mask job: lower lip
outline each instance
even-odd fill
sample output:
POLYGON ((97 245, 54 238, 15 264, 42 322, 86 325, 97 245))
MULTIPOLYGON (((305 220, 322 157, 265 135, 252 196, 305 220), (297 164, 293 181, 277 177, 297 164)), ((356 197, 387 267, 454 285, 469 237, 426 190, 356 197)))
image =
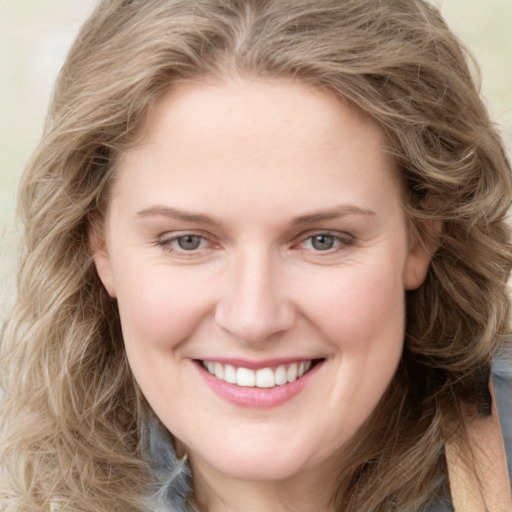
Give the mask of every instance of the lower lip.
POLYGON ((323 364, 323 361, 319 361, 305 374, 294 382, 269 388, 248 387, 244 387, 229 383, 215 377, 206 370, 201 363, 195 362, 200 374, 212 391, 220 397, 235 405, 248 408, 269 408, 276 407, 290 400, 304 390, 316 375, 323 364))

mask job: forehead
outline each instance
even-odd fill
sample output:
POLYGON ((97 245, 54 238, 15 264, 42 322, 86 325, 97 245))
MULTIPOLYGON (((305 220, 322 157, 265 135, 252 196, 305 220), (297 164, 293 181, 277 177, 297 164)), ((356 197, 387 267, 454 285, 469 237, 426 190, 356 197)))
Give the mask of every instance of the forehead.
POLYGON ((355 136, 359 134, 366 139, 368 144, 377 143, 383 150, 386 145, 384 133, 370 117, 348 101, 324 89, 293 79, 247 79, 240 78, 224 80, 214 79, 199 81, 186 81, 177 84, 150 109, 142 136, 143 142, 154 141, 171 134, 164 129, 166 125, 179 125, 181 133, 191 127, 197 140, 213 136, 211 128, 216 127, 216 136, 235 135, 248 139, 266 132, 277 131, 281 136, 287 134, 295 138, 302 137, 312 142, 312 133, 325 139, 323 143, 336 142, 333 130, 341 124, 350 124, 355 136))
POLYGON ((318 204, 324 201, 344 202, 344 196, 362 193, 365 187, 377 196, 379 186, 386 182, 394 193, 397 187, 393 162, 386 149, 386 141, 382 130, 371 120, 352 105, 320 89, 290 80, 275 80, 267 81, 240 80, 228 82, 200 82, 180 84, 159 100, 150 112, 139 144, 121 156, 113 195, 121 193, 135 202, 143 199, 164 202, 170 199, 185 207, 195 207, 206 197, 228 201, 242 197, 246 198, 246 207, 261 208, 261 197, 278 201, 312 201, 311 196, 316 195, 318 204))

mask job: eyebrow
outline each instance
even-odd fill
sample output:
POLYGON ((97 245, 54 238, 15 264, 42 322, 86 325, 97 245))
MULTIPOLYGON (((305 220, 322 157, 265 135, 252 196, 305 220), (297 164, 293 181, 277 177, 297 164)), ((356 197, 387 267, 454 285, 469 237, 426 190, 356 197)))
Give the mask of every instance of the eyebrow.
POLYGON ((179 220, 197 223, 216 225, 221 224, 212 218, 206 215, 185 210, 173 208, 162 205, 155 205, 137 212, 136 216, 141 218, 151 216, 164 216, 179 220))
MULTIPOLYGON (((220 223, 207 215, 180 209, 173 208, 162 205, 155 205, 137 212, 136 217, 160 216, 164 216, 175 219, 189 222, 213 225, 220 225, 220 223)), ((327 220, 330 220, 350 215, 376 215, 375 211, 353 205, 341 205, 336 207, 308 214, 302 215, 293 219, 291 225, 298 225, 327 220)))
POLYGON ((295 225, 305 224, 315 222, 334 219, 350 215, 369 215, 371 216, 376 215, 376 212, 370 209, 360 207, 353 205, 342 205, 322 211, 317 212, 300 216, 295 219, 292 224, 295 225))

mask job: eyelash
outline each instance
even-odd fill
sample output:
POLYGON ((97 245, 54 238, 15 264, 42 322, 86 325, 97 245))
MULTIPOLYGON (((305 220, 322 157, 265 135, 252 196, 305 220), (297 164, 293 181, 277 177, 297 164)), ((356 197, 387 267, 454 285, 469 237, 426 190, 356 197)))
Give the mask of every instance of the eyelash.
MULTIPOLYGON (((297 242, 292 245, 292 247, 300 247, 309 241, 312 243, 315 237, 324 237, 333 239, 334 247, 330 247, 323 250, 311 248, 306 250, 312 250, 312 252, 320 254, 330 254, 344 249, 348 246, 353 245, 354 241, 353 236, 347 233, 343 233, 328 231, 315 231, 313 232, 308 232, 297 237, 297 242)), ((183 232, 167 238, 163 238, 156 241, 155 245, 163 248, 169 253, 187 257, 197 256, 199 250, 205 247, 200 247, 188 250, 181 248, 176 248, 174 244, 187 237, 198 237, 202 246, 205 242, 214 243, 211 239, 203 234, 192 232, 183 232)))

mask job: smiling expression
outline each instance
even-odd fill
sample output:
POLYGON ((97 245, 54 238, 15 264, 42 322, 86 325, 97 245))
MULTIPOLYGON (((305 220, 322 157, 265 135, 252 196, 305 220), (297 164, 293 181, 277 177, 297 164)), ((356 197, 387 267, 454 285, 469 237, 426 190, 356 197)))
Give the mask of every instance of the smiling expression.
POLYGON ((127 356, 135 377, 149 403, 164 424, 185 445, 194 467, 245 479, 281 479, 332 466, 333 458, 369 416, 391 380, 401 356, 404 336, 404 292, 422 284, 430 259, 421 247, 409 247, 406 219, 400 204, 400 185, 381 130, 354 108, 322 91, 292 81, 237 81, 180 84, 159 101, 150 113, 142 142, 121 156, 105 220, 105 244, 96 241, 95 264, 105 287, 118 302, 127 356))

